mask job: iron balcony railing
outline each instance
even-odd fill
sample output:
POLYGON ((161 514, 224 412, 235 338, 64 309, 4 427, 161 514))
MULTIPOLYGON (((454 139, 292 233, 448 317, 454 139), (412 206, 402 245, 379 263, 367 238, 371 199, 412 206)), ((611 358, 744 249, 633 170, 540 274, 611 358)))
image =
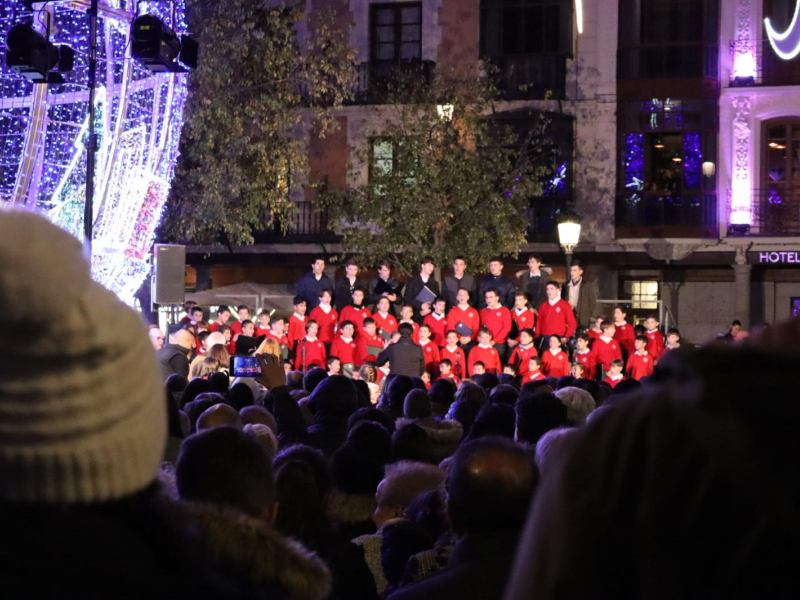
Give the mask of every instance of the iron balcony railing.
POLYGON ((398 86, 417 85, 431 85, 434 77, 435 63, 431 61, 415 60, 389 61, 375 60, 357 65, 357 76, 354 100, 355 104, 379 104, 387 102, 392 92, 397 90, 398 86))
POLYGON ((498 88, 505 100, 522 100, 541 99, 548 97, 555 99, 564 99, 566 87, 566 62, 569 55, 560 54, 542 54, 511 56, 485 57, 486 61, 497 69, 498 88))
POLYGON ((618 194, 616 203, 615 223, 618 237, 649 237, 653 235, 659 235, 679 237, 714 237, 718 235, 716 194, 712 192, 690 191, 650 192, 635 191, 618 194))
POLYGON ((730 86, 737 87, 760 85, 774 86, 800 85, 800 60, 783 60, 773 51, 768 40, 763 40, 735 40, 730 42, 730 86))
POLYGON ((780 187, 750 190, 745 192, 728 190, 728 236, 800 236, 800 187, 780 187))
POLYGON ((702 42, 673 42, 620 47, 617 54, 618 66, 618 79, 623 80, 679 78, 718 78, 718 58, 719 52, 717 44, 702 42))

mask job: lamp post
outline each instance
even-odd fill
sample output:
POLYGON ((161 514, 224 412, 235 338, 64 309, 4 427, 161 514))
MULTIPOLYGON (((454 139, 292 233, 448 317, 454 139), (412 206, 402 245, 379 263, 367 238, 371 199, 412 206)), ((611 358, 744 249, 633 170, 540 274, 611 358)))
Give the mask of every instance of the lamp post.
POLYGON ((580 217, 574 213, 569 211, 562 212, 558 221, 558 228, 559 242, 564 251, 566 256, 567 276, 569 279, 569 271, 572 260, 572 254, 575 247, 579 242, 581 228, 580 217))

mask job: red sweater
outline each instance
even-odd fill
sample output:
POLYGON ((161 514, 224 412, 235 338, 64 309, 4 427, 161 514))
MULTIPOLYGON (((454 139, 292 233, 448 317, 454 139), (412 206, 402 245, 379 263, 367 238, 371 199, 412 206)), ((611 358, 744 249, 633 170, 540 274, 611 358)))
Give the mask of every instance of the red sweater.
POLYGON ((612 389, 616 387, 620 382, 624 380, 624 376, 617 379, 613 379, 609 376, 604 379, 605 382, 609 384, 612 388, 612 389))
POLYGON ((222 325, 222 324, 216 321, 212 323, 209 326, 208 330, 212 333, 217 331, 222 325))
POLYGON ((569 375, 570 365, 568 357, 563 351, 559 351, 555 356, 549 349, 543 353, 542 358, 543 363, 542 368, 548 377, 552 377, 559 378, 563 376, 569 375))
POLYGON ((255 330, 255 337, 267 336, 270 330, 267 328, 256 327, 255 330))
POLYGON ((396 331, 398 327, 397 319, 388 313, 385 319, 379 312, 375 312, 372 316, 376 323, 378 330, 382 329, 390 334, 396 331))
POLYGON ((477 309, 470 307, 466 310, 462 310, 459 306, 454 306, 447 314, 447 321, 449 329, 454 330, 461 321, 466 326, 474 332, 470 336, 473 341, 477 341, 478 331, 481 325, 479 312, 477 309))
POLYGON ((485 348, 479 344, 470 350, 468 361, 468 372, 471 377, 474 373, 474 366, 476 362, 483 362, 486 372, 497 373, 501 372, 502 368, 497 350, 492 346, 485 348))
POLYGON ((339 358, 342 365, 349 364, 355 364, 357 345, 355 339, 351 340, 350 342, 346 342, 341 336, 337 336, 332 343, 330 356, 335 356, 339 358))
POLYGON ((535 381, 540 380, 545 378, 545 375, 540 371, 532 372, 534 371, 528 371, 523 377, 522 381, 525 383, 529 381, 535 381))
POLYGON ((433 314, 433 313, 425 316, 423 323, 428 325, 431 329, 432 333, 430 340, 440 348, 446 344, 445 338, 448 327, 448 321, 443 315, 438 320, 433 314))
POLYGON ((534 357, 538 357, 538 352, 533 344, 528 348, 526 349, 519 345, 514 348, 508 362, 512 365, 516 366, 518 370, 518 374, 523 376, 529 372, 529 360, 534 357))
POLYGON ((423 352, 425 366, 425 370, 434 374, 438 372, 438 366, 440 359, 439 350, 436 344, 431 341, 427 341, 424 345, 420 344, 423 352))
POLYGON ((505 344, 511 329, 512 320, 511 313, 507 308, 502 306, 495 308, 485 308, 481 311, 480 316, 482 324, 491 330, 494 344, 505 344))
POLYGON ((375 364, 377 357, 372 355, 368 351, 368 347, 373 347, 382 350, 384 349, 384 340, 380 335, 376 334, 371 336, 365 332, 364 335, 360 336, 357 342, 357 348, 355 365, 360 367, 367 363, 375 364))
POLYGON ((311 311, 310 319, 316 321, 319 325, 318 338, 324 343, 331 343, 335 337, 335 333, 338 317, 338 313, 333 307, 327 314, 319 305, 311 311))
POLYGON ((597 362, 596 356, 591 350, 587 350, 585 353, 575 352, 574 357, 575 361, 584 366, 584 373, 583 378, 590 379, 594 379, 597 362))
POLYGON ((631 355, 629 357, 627 365, 627 372, 629 377, 638 381, 653 374, 654 366, 652 357, 647 351, 642 355, 635 352, 631 355))
MULTIPOLYGON (((511 311, 513 320, 516 322, 519 332, 525 329, 530 329, 535 331, 536 319, 536 314, 530 309, 525 309, 523 312, 519 313, 515 309, 511 311)), ((517 336, 516 341, 519 341, 519 336, 517 336)))
POLYGON ((456 377, 458 379, 463 379, 465 375, 467 367, 467 361, 466 354, 463 348, 457 347, 455 351, 450 351, 447 346, 440 349, 440 361, 444 359, 450 359, 452 366, 452 372, 456 377))
POLYGON ((376 370, 376 384, 380 386, 382 381, 384 377, 390 373, 390 368, 381 367, 376 370))
POLYGON ((539 310, 539 316, 538 327, 536 333, 537 337, 556 335, 563 337, 572 337, 576 329, 577 325, 573 310, 569 303, 560 298, 557 303, 551 306, 549 301, 542 304, 539 310))
POLYGON ((647 353, 656 360, 658 359, 664 347, 665 342, 663 336, 660 331, 656 330, 655 331, 646 333, 646 337, 648 338, 648 342, 646 348, 647 353))
POLYGON ((318 339, 312 341, 304 338, 299 340, 297 345, 294 363, 295 368, 299 370, 308 370, 314 366, 325 368, 326 359, 327 357, 324 343, 318 339), (305 349, 305 361, 302 355, 305 349), (302 368, 305 362, 305 369, 302 368))
POLYGON ((627 323, 624 323, 620 325, 615 324, 616 332, 615 330, 614 338, 626 352, 629 356, 635 352, 634 344, 635 336, 632 326, 627 323))
POLYGON ((596 331, 595 329, 591 329, 586 332, 587 337, 588 336, 592 342, 597 339, 602 335, 602 331, 596 331))
POLYGON ((342 310, 339 320, 339 327, 345 321, 351 321, 355 326, 355 337, 363 333, 363 323, 365 319, 371 316, 371 314, 368 308, 364 306, 357 308, 351 304, 344 307, 342 310))
POLYGON ((288 336, 289 346, 294 349, 297 342, 305 338, 306 334, 305 328, 310 318, 304 315, 301 320, 295 313, 289 317, 289 325, 288 336))
POLYGON ((594 353, 596 361, 596 365, 600 366, 600 364, 605 371, 609 370, 611 361, 615 359, 622 359, 622 353, 618 342, 612 339, 609 343, 601 338, 597 338, 592 347, 592 352, 594 353))
POLYGON ((242 322, 240 321, 236 321, 231 324, 232 337, 233 336, 240 335, 242 332, 242 322))

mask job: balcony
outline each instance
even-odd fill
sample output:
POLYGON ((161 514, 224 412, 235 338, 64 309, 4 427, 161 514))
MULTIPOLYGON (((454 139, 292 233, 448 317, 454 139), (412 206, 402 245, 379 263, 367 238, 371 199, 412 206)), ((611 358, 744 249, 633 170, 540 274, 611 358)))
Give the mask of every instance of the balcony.
POLYGON ((431 61, 411 60, 402 61, 371 61, 357 65, 357 77, 354 104, 382 104, 387 102, 391 94, 397 91, 399 87, 419 85, 429 86, 433 82, 435 63, 431 61))
POLYGON ((337 241, 342 238, 330 229, 327 211, 318 210, 313 202, 294 202, 293 211, 287 228, 284 232, 277 226, 254 235, 256 243, 285 242, 283 243, 325 242, 329 243, 337 241))
POLYGON ((777 56, 772 49, 768 40, 735 40, 730 43, 730 87, 760 86, 783 86, 800 85, 800 60, 784 60, 777 56))
POLYGON ((652 79, 693 79, 697 78, 716 79, 718 75, 718 48, 716 44, 700 42, 693 43, 678 42, 674 43, 645 44, 618 48, 618 79, 623 80, 652 79))
POLYGON ((786 188, 782 189, 758 189, 749 191, 749 199, 744 195, 743 201, 735 201, 734 191, 728 190, 728 236, 734 237, 781 236, 800 236, 800 188, 786 188))
POLYGON ((549 97, 556 99, 565 99, 567 54, 535 54, 537 55, 487 57, 485 60, 497 68, 498 87, 504 100, 528 100, 543 99, 549 92, 549 97))
POLYGON ((653 192, 635 191, 617 195, 615 217, 617 238, 683 237, 718 237, 716 194, 707 192, 653 192))

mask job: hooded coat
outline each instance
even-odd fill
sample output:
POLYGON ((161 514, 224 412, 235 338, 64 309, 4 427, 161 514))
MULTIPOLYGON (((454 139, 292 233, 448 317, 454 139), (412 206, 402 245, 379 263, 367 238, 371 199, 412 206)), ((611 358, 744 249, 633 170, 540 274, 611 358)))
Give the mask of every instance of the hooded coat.
POLYGON ((398 429, 406 425, 415 424, 424 430, 433 445, 434 451, 434 457, 437 464, 446 458, 450 457, 457 449, 463 436, 463 427, 458 421, 450 420, 437 421, 433 416, 417 419, 399 418, 396 423, 398 429))
POLYGON ((315 417, 315 424, 308 428, 310 445, 322 451, 327 457, 331 457, 338 448, 346 441, 348 432, 348 419, 358 408, 358 397, 356 388, 348 378, 339 375, 326 378, 316 387, 309 400, 308 406, 315 417))

